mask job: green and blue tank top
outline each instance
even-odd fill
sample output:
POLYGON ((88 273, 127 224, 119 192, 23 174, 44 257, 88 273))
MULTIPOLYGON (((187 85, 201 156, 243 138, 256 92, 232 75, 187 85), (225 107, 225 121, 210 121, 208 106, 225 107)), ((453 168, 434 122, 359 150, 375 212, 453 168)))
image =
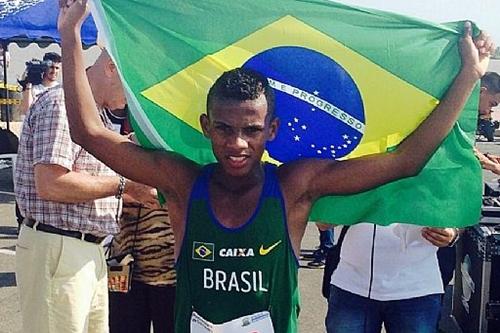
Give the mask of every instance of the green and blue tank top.
POLYGON ((238 228, 227 228, 218 222, 210 205, 209 189, 209 181, 216 165, 212 164, 203 168, 191 191, 184 238, 177 264, 176 329, 176 333, 189 333, 191 315, 194 310, 205 319, 215 324, 223 323, 249 314, 269 310, 275 333, 296 332, 299 308, 298 273, 298 263, 289 239, 283 198, 276 173, 276 165, 265 164, 265 178, 262 192, 255 211, 248 221, 238 228))

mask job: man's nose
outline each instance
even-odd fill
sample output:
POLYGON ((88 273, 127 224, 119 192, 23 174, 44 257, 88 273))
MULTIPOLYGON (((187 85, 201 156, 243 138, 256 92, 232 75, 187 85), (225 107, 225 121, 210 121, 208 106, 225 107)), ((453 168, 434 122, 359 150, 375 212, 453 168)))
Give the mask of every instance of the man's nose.
POLYGON ((229 146, 237 148, 247 148, 248 146, 248 141, 241 131, 235 131, 229 138, 229 146))

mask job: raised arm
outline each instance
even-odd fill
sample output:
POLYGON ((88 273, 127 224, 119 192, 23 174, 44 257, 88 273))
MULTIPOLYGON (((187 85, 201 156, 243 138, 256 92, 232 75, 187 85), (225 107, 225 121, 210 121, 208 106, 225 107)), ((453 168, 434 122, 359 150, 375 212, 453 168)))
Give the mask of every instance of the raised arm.
POLYGON ((141 183, 160 188, 167 194, 176 195, 186 187, 191 188, 188 183, 197 169, 197 165, 187 159, 170 153, 148 151, 132 143, 125 137, 105 128, 99 116, 96 102, 108 106, 106 100, 113 101, 109 96, 123 96, 123 90, 117 69, 109 56, 105 53, 98 59, 87 75, 84 64, 80 33, 81 25, 88 14, 87 1, 71 1, 61 0, 58 27, 61 34, 65 101, 72 139, 92 154, 123 176, 141 183), (103 82, 107 82, 106 86, 96 86, 103 82))
POLYGON ((26 115, 29 108, 33 102, 32 88, 32 84, 30 83, 26 83, 26 87, 23 89, 22 94, 22 100, 20 106, 20 111, 22 115, 26 115))
POLYGON ((400 144, 396 150, 390 153, 378 154, 340 162, 336 162, 325 160, 303 160, 282 169, 283 179, 293 179, 294 175, 300 174, 300 184, 295 187, 297 192, 292 200, 301 200, 312 201, 321 196, 332 194, 350 194, 364 191, 397 179, 417 175, 452 128, 478 80, 484 75, 489 62, 489 57, 494 48, 489 37, 483 33, 474 41, 471 35, 471 25, 468 21, 464 27, 464 34, 460 41, 460 50, 462 61, 461 69, 445 96, 435 109, 419 127, 400 144))

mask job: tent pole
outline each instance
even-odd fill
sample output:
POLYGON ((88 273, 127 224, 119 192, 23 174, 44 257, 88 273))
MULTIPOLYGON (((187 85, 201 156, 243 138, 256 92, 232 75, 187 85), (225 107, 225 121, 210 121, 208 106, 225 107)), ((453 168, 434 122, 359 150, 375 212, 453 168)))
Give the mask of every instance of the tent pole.
POLYGON ((5 106, 6 121, 7 131, 10 131, 10 117, 9 113, 10 109, 8 106, 9 96, 9 91, 7 87, 7 54, 8 42, 4 41, 2 42, 3 64, 3 68, 4 74, 3 78, 3 83, 5 94, 6 103, 5 106))

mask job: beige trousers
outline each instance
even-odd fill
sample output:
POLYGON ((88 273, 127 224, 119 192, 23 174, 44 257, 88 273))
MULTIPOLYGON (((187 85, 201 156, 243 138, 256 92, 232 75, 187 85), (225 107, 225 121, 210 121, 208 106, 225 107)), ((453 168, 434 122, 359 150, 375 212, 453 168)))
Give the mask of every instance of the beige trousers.
POLYGON ((20 298, 23 333, 105 333, 109 331, 108 324, 108 306, 107 273, 103 247, 99 244, 94 244, 77 239, 34 230, 22 225, 16 248, 16 277, 20 298))

